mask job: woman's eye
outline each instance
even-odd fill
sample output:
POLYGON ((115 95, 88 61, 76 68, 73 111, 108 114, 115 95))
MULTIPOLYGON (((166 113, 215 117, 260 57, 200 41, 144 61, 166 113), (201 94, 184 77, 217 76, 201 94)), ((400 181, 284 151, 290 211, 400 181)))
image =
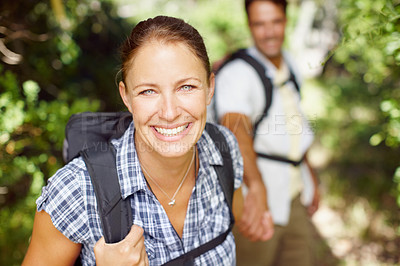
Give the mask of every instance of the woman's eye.
POLYGON ((194 86, 189 85, 185 85, 181 87, 181 90, 185 91, 189 91, 194 88, 192 87, 194 86))
POLYGON ((153 90, 149 89, 148 90, 144 90, 139 93, 141 95, 151 95, 155 93, 153 90))

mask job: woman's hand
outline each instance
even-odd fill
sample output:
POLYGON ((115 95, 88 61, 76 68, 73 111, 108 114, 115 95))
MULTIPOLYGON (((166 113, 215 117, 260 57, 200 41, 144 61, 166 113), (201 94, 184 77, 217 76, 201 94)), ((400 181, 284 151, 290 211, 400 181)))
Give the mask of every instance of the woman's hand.
POLYGON ((274 233, 274 225, 273 221, 272 216, 269 211, 267 211, 263 213, 262 220, 261 225, 262 223, 263 232, 260 238, 260 241, 266 241, 272 238, 274 233))
POLYGON ((117 243, 109 244, 105 243, 104 236, 96 243, 94 247, 94 251, 96 259, 96 263, 98 266, 107 265, 129 266, 138 265, 149 265, 148 257, 145 248, 144 242, 143 229, 137 225, 133 225, 128 235, 124 239, 117 243))
POLYGON ((239 222, 238 223, 238 228, 242 235, 246 237, 251 241, 266 241, 270 239, 273 235, 274 231, 274 225, 270 214, 267 207, 265 195, 265 188, 263 184, 261 184, 256 188, 260 188, 260 190, 257 189, 253 190, 249 189, 249 191, 244 201, 243 213, 239 222))
POLYGON ((268 211, 267 196, 266 188, 263 182, 262 177, 257 165, 257 155, 254 150, 253 140, 252 123, 250 117, 240 113, 226 113, 221 120, 221 124, 225 126, 233 132, 237 139, 241 153, 243 157, 244 171, 243 179, 248 188, 248 191, 243 203, 241 219, 237 221, 238 228, 242 235, 249 239, 251 241, 266 241, 272 237, 274 225, 268 211))

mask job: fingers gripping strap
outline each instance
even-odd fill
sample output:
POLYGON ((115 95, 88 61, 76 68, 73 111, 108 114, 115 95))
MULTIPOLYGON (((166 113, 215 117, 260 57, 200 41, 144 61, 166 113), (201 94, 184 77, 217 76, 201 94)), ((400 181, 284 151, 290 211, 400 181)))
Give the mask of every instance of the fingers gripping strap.
POLYGON ((82 157, 88 169, 95 193, 105 241, 108 243, 113 243, 118 242, 124 238, 128 233, 132 224, 132 217, 131 208, 129 203, 129 199, 122 200, 116 167, 115 148, 110 144, 108 144, 106 149, 99 150, 94 147, 85 150, 81 152, 82 157))

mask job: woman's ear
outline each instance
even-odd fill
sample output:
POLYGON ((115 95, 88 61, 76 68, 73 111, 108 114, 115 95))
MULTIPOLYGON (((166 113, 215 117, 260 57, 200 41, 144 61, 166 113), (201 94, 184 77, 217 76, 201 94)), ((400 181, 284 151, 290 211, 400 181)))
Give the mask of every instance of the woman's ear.
POLYGON ((123 81, 120 81, 119 84, 119 92, 122 99, 125 105, 132 114, 131 106, 131 103, 130 98, 128 94, 127 89, 123 81))
POLYGON ((214 94, 215 88, 215 77, 214 73, 211 73, 209 80, 209 86, 208 91, 207 98, 206 100, 208 106, 211 102, 211 100, 214 94))

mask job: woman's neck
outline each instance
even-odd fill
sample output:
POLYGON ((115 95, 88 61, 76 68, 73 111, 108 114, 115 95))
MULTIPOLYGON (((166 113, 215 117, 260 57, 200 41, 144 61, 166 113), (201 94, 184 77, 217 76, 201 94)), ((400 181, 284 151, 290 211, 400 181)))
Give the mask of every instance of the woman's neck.
POLYGON ((165 189, 168 190, 176 188, 176 184, 179 183, 182 178, 188 170, 188 168, 192 165, 191 162, 193 159, 196 148, 192 147, 187 153, 182 156, 178 157, 165 157, 158 153, 152 149, 144 149, 141 151, 137 151, 138 156, 140 164, 145 170, 147 174, 161 186, 165 189))

